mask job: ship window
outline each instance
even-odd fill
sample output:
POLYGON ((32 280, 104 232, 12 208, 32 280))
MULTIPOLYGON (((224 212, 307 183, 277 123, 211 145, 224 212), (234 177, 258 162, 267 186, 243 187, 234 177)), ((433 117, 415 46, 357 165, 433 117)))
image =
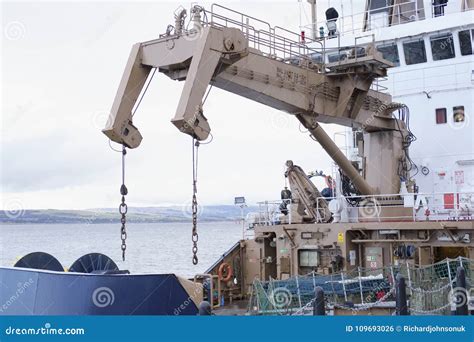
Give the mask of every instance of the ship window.
POLYGON ((455 123, 458 122, 463 122, 465 121, 464 106, 457 106, 453 107, 453 120, 455 123))
POLYGON ((344 60, 348 57, 348 53, 350 49, 345 48, 341 48, 339 51, 339 52, 331 54, 328 55, 328 62, 331 63, 332 63, 344 60))
POLYGON ((443 124, 447 122, 447 113, 446 108, 439 108, 437 109, 436 110, 436 124, 443 124))
POLYGON ((426 52, 424 43, 423 39, 420 39, 415 41, 407 42, 403 44, 405 60, 407 65, 422 63, 427 61, 426 56, 426 52))
POLYGON ((399 60, 398 48, 396 44, 394 43, 392 44, 386 45, 382 45, 377 47, 377 50, 382 53, 384 59, 385 59, 393 63, 397 66, 399 66, 400 65, 399 60))
POLYGON ((455 56, 453 38, 451 33, 435 36, 430 37, 431 46, 433 58, 433 60, 442 60, 456 57, 455 56))
POLYGON ((300 267, 318 267, 319 263, 319 252, 316 250, 300 250, 299 253, 299 263, 300 267))
POLYGON ((434 17, 444 16, 444 9, 446 6, 448 2, 448 0, 433 0, 432 4, 434 17))
POLYGON ((461 54, 462 55, 464 56, 473 54, 472 43, 472 37, 474 37, 474 30, 462 30, 464 31, 459 31, 458 36, 459 34, 459 39, 461 54))
POLYGON ((340 61, 340 57, 339 53, 334 54, 328 55, 328 62, 331 63, 335 62, 340 61))
POLYGON ((309 55, 309 56, 311 60, 317 63, 323 63, 323 61, 322 54, 318 52, 316 52, 309 55))

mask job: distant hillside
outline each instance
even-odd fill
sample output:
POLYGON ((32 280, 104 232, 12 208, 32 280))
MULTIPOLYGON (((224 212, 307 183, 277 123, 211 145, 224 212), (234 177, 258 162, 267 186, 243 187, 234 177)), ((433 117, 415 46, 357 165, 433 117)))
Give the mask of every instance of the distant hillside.
MULTIPOLYGON (((79 223, 87 223, 91 224, 104 223, 116 223, 120 221, 120 216, 118 209, 106 208, 98 208, 100 209, 80 210, 27 210, 14 212, 0 211, 0 223, 30 224, 79 223)), ((131 223, 172 222, 189 222, 191 219, 191 208, 185 207, 174 206, 172 207, 130 207, 127 214, 127 221, 131 223)), ((199 219, 202 221, 227 221, 238 220, 241 215, 240 208, 232 205, 211 205, 199 207, 199 219)), ((249 207, 245 209, 245 214, 250 211, 257 211, 259 207, 249 207)))

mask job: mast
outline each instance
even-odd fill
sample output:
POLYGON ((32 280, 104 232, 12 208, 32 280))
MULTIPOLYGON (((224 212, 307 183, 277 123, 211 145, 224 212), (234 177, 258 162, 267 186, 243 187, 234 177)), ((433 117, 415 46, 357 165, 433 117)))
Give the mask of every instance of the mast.
POLYGON ((311 23, 312 31, 312 39, 315 40, 317 39, 317 19, 316 4, 316 0, 307 0, 311 7, 311 15, 312 25, 311 23))

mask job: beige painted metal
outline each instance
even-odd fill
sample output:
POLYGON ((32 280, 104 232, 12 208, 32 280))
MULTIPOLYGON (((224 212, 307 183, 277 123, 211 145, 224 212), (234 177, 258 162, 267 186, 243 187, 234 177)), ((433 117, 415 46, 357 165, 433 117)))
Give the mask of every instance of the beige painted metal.
POLYGON ((292 194, 292 202, 291 206, 296 206, 297 210, 292 215, 292 222, 306 222, 310 221, 315 222, 330 222, 332 215, 328 208, 327 202, 323 199, 321 194, 315 185, 311 181, 301 167, 294 165, 292 161, 288 160, 286 163, 287 169, 286 174, 292 194))
MULTIPOLYGON (((373 55, 333 64, 330 70, 307 59, 285 60, 271 57, 249 46, 249 41, 243 32, 236 28, 216 27, 211 25, 178 34, 134 45, 118 90, 104 133, 112 140, 132 148, 138 147, 143 137, 133 123, 132 111, 153 67, 173 79, 185 81, 175 116, 171 121, 179 130, 199 140, 205 140, 210 132, 210 126, 203 112, 202 101, 209 84, 294 115, 309 129, 314 137, 354 183, 363 195, 373 194, 374 190, 352 165, 316 122, 326 122, 362 128, 368 132, 394 130, 396 122, 387 106, 391 101, 390 95, 369 91, 373 79, 386 74, 387 63, 372 48, 373 55)), ((398 181, 396 176, 390 180, 394 185, 398 181)))
POLYGON ((203 288, 202 284, 196 283, 182 277, 177 276, 177 278, 180 283, 186 291, 188 293, 189 297, 194 303, 199 308, 199 304, 203 301, 203 288))
POLYGON ((248 47, 248 41, 243 32, 234 28, 206 26, 193 33, 185 33, 134 45, 115 99, 104 133, 114 141, 125 144, 131 148, 137 147, 141 140, 138 136, 138 132, 132 123, 131 111, 145 83, 149 72, 154 67, 171 78, 178 80, 186 80, 175 116, 172 121, 181 131, 201 140, 206 139, 210 131, 209 125, 202 112, 202 102, 204 94, 209 83, 226 90, 292 114, 306 114, 315 116, 319 122, 337 123, 342 125, 363 127, 367 130, 377 130, 396 129, 388 111, 373 112, 375 107, 370 107, 370 100, 380 107, 384 103, 392 101, 389 95, 368 91, 374 78, 385 74, 386 65, 381 62, 380 58, 368 59, 362 64, 355 61, 353 71, 350 63, 344 62, 345 72, 322 72, 321 67, 308 60, 291 61, 272 58, 255 49, 248 47), (132 140, 131 135, 138 137, 132 140))
POLYGON ((313 40, 316 40, 318 35, 317 30, 318 30, 317 25, 317 15, 316 0, 308 0, 306 1, 310 4, 311 14, 311 18, 312 24, 311 22, 312 36, 313 40))
POLYGON ((114 101, 109 118, 103 131, 111 140, 124 144, 131 148, 136 147, 142 142, 142 137, 137 128, 133 125, 132 118, 132 110, 136 102, 149 74, 151 67, 140 63, 140 57, 142 48, 140 43, 136 43, 133 47, 128 60, 114 101))
POLYGON ((297 117, 303 125, 303 126, 307 128, 311 134, 320 144, 334 161, 353 182, 362 195, 372 195, 375 193, 371 186, 364 179, 354 167, 339 148, 327 134, 317 122, 315 118, 307 115, 298 115, 297 117))
MULTIPOLYGON (((304 56, 281 58, 249 46, 248 30, 204 24, 201 28, 195 19, 193 29, 187 32, 182 25, 183 11, 177 15, 176 33, 162 36, 158 39, 133 45, 104 133, 113 141, 134 148, 140 145, 143 136, 133 124, 133 111, 153 67, 173 80, 186 81, 172 123, 181 131, 199 140, 207 139, 211 128, 203 112, 203 99, 209 84, 242 96, 295 116, 328 153, 364 196, 379 193, 397 194, 399 190, 399 178, 396 172, 399 160, 403 158, 402 143, 398 128, 405 129, 403 123, 392 118, 391 96, 370 90, 373 79, 387 74, 385 69, 391 65, 372 48, 367 48, 367 55, 325 65, 314 62, 304 56), (365 162, 364 173, 360 174, 321 127, 318 123, 333 123, 364 130, 363 158, 365 162)), ((419 222, 376 222, 377 218, 359 216, 368 222, 346 223, 308 223, 268 225, 255 225, 255 239, 241 241, 238 248, 221 260, 232 265, 240 265, 238 283, 217 281, 226 297, 245 296, 254 279, 284 278, 313 271, 323 274, 362 267, 370 248, 380 248, 380 260, 392 262, 397 261, 393 252, 394 248, 408 242, 416 247, 419 262, 433 262, 436 249, 459 247, 468 249, 470 258, 474 258, 472 242, 463 238, 467 233, 471 238, 474 231, 474 223, 470 221, 437 222, 433 221, 419 222), (309 270, 307 265, 299 265, 299 252, 317 251, 319 264, 315 270, 309 270), (390 236, 382 234, 383 230, 397 232, 390 236), (452 239, 439 239, 447 235, 452 239)), ((314 211, 315 198, 319 197, 319 191, 309 186, 302 170, 298 170, 290 180, 306 210, 313 217, 327 218, 327 207, 324 202, 316 203, 321 211, 314 211)), ((402 209, 387 207, 382 210, 394 211, 393 217, 407 216, 402 209)), ((216 263, 209 272, 214 279, 221 263, 216 263)))
POLYGON ((203 274, 197 274, 194 276, 193 283, 196 286, 201 286, 201 300, 195 305, 198 306, 202 301, 204 296, 203 291, 203 280, 208 278, 209 282, 209 286, 212 296, 214 296, 214 292, 217 291, 217 301, 214 300, 214 298, 208 298, 213 309, 220 307, 221 287, 221 283, 219 279, 218 275, 214 274, 205 273, 203 274))

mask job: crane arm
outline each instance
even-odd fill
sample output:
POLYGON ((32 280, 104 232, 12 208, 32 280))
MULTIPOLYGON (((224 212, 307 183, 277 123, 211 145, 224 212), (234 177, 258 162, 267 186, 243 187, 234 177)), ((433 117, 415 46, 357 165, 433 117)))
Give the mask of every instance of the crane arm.
POLYGON ((109 118, 103 131, 111 140, 125 145, 131 148, 137 147, 142 142, 142 136, 138 130, 133 124, 132 119, 132 111, 143 87, 152 68, 141 63, 141 56, 142 48, 140 43, 133 46, 122 77, 111 111, 109 118))
POLYGON ((377 111, 383 103, 389 103, 391 99, 390 95, 371 91, 370 87, 374 78, 385 75, 385 61, 376 55, 358 59, 357 63, 349 62, 337 65, 331 72, 322 72, 321 67, 303 59, 296 64, 295 60, 271 57, 254 48, 249 48, 249 40, 241 30, 228 27, 217 27, 210 25, 195 30, 193 36, 186 33, 162 37, 158 39, 134 45, 117 92, 107 125, 103 132, 112 140, 135 149, 140 143, 142 138, 140 133, 133 124, 131 112, 152 68, 158 68, 158 71, 175 80, 185 81, 175 116, 171 121, 179 130, 200 140, 206 139, 210 132, 209 124, 202 111, 202 99, 209 84, 291 114, 306 114, 316 117, 319 122, 361 127, 369 131, 397 129, 388 111, 377 111))
MULTIPOLYGON (((302 210, 297 211, 304 213, 314 222, 316 221, 321 222, 330 222, 332 215, 328 207, 327 201, 322 196, 318 189, 305 173, 301 167, 293 164, 292 160, 288 160, 286 163, 287 168, 286 175, 288 179, 292 195, 292 199, 295 201, 297 206, 301 206, 302 210)), ((306 217, 300 214, 303 219, 306 217)))
MULTIPOLYGON (((358 56, 357 47, 355 57, 329 64, 315 63, 308 57, 312 50, 304 43, 283 38, 275 33, 275 28, 270 28, 268 32, 256 29, 242 18, 238 28, 227 26, 236 22, 216 14, 208 23, 201 22, 199 14, 202 9, 195 10, 198 19, 193 18, 194 28, 188 31, 183 30, 181 22, 174 34, 167 33, 154 40, 134 45, 125 69, 104 133, 112 140, 132 148, 138 147, 143 137, 134 125, 132 111, 153 67, 173 80, 185 81, 175 115, 171 121, 179 130, 199 140, 205 140, 210 133, 210 126, 202 111, 203 99, 209 84, 296 116, 333 159, 354 182, 362 194, 370 195, 388 188, 396 188, 399 181, 396 171, 392 170, 383 186, 371 187, 317 123, 332 123, 352 127, 361 128, 366 132, 381 132, 379 139, 385 146, 384 155, 395 149, 400 150, 401 143, 393 135, 382 132, 395 132, 400 127, 404 127, 403 122, 392 118, 391 95, 370 90, 373 80, 386 74, 386 68, 392 66, 370 45, 366 48, 364 56, 358 56), (217 24, 219 17, 224 23, 217 24)), ((370 151, 384 147, 371 146, 370 151)))
POLYGON ((107 124, 103 132, 112 140, 132 148, 137 148, 143 138, 137 128, 133 125, 132 110, 144 86, 149 73, 152 68, 156 68, 174 80, 185 80, 175 117, 170 121, 181 131, 194 137, 199 140, 205 140, 210 132, 210 128, 202 110, 202 101, 207 87, 215 75, 216 69, 222 70, 247 54, 248 41, 240 30, 233 28, 218 30, 211 27, 204 27, 194 33, 192 37, 185 35, 178 35, 138 44, 133 47, 117 92, 107 124))

